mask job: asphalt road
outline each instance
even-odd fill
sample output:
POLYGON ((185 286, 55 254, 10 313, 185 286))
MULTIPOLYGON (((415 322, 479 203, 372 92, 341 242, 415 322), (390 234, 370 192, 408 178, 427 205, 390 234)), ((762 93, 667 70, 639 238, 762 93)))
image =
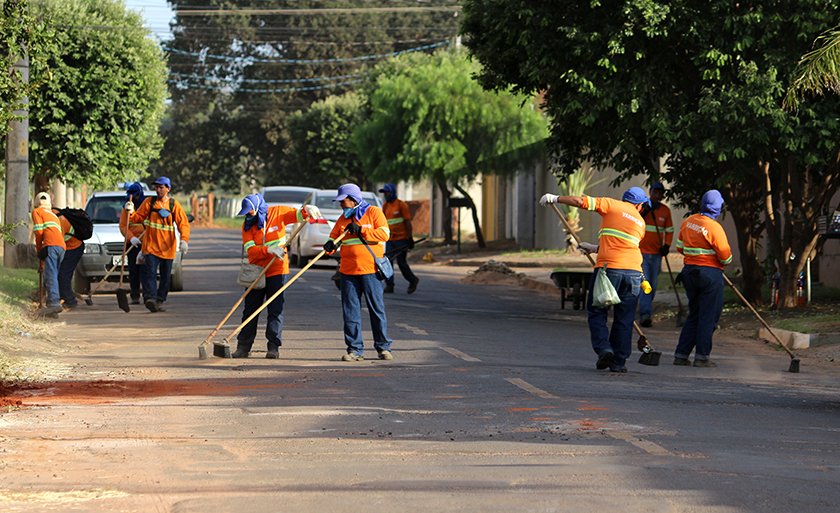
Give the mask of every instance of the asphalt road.
MULTIPOLYGON (((406 296, 407 282, 398 276, 397 293, 386 296, 389 335, 394 339, 393 361, 340 362, 344 349, 339 293, 330 279, 334 266, 309 269, 287 292, 281 360, 264 360, 265 341, 259 337, 249 360, 198 359, 198 347, 244 291, 235 284, 240 252, 239 231, 195 229, 185 265, 185 292, 170 294, 166 312, 153 314, 138 306, 126 315, 117 309, 114 295, 95 295, 94 306, 64 315, 67 352, 55 357, 72 366, 78 381, 104 380, 97 395, 72 394, 72 382, 27 400, 38 406, 0 415, 0 511, 123 511, 210 512, 331 511, 836 512, 840 487, 840 416, 837 376, 804 367, 801 374, 788 374, 785 354, 751 350, 742 343, 720 343, 713 354, 718 369, 671 366, 675 329, 649 329, 649 339, 664 355, 660 367, 641 366, 635 353, 624 376, 596 370, 583 311, 559 310, 559 298, 527 289, 459 284, 468 269, 431 265, 414 266, 421 280, 417 293, 406 296)), ((363 322, 369 358, 376 358, 365 312, 363 322)), ((223 339, 239 323, 240 309, 215 339, 223 339)))

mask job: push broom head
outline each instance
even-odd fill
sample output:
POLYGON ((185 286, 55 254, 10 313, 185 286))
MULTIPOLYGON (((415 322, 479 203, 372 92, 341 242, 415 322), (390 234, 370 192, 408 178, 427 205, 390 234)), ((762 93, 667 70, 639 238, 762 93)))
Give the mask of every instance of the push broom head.
POLYGON ((800 360, 797 358, 792 358, 790 363, 789 372, 794 373, 799 373, 800 367, 800 360))
POLYGON ((214 356, 221 358, 231 358, 230 346, 228 344, 220 343, 215 343, 214 341, 213 348, 213 352, 214 356))
POLYGON ((651 345, 647 342, 646 338, 643 334, 637 342, 637 346, 642 352, 639 361, 640 364, 651 366, 658 366, 660 362, 661 352, 654 351, 651 345))

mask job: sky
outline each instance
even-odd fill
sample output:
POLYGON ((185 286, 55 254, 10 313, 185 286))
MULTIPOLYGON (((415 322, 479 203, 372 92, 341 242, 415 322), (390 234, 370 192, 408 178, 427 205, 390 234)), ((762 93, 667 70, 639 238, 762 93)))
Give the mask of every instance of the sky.
POLYGON ((169 29, 169 24, 174 16, 169 4, 166 0, 125 0, 126 7, 131 10, 141 12, 146 20, 146 26, 152 31, 154 38, 158 41, 169 39, 171 35, 169 29))

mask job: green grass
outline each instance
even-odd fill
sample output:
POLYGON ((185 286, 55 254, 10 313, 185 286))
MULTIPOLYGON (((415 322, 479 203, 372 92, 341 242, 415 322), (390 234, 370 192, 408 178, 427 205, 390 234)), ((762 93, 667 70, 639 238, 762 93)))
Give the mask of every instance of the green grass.
POLYGON ((833 333, 840 332, 840 314, 826 314, 824 315, 819 314, 803 316, 798 318, 784 319, 775 321, 774 325, 779 328, 802 333, 833 333))
POLYGON ((215 217, 214 220, 214 224, 227 228, 237 228, 241 229, 244 221, 244 217, 227 218, 223 218, 215 217))
POLYGON ((0 266, 0 382, 19 381, 22 377, 19 372, 15 370, 15 362, 9 358, 4 350, 6 345, 16 344, 26 334, 39 334, 45 331, 44 325, 31 319, 28 314, 31 307, 30 295, 37 291, 38 283, 38 274, 36 269, 10 269, 0 266))
POLYGON ((528 258, 554 258, 563 256, 567 256, 567 252, 560 250, 521 250, 523 251, 508 252, 502 253, 502 256, 518 256, 528 258))

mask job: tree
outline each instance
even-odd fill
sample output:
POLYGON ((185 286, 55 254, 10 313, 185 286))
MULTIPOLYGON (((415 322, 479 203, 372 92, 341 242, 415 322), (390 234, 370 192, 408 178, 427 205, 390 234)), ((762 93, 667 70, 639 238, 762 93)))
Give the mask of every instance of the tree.
POLYGON ((349 141, 352 133, 361 123, 363 118, 362 99, 359 93, 351 92, 340 96, 332 96, 314 103, 306 110, 293 113, 287 120, 288 146, 285 151, 285 165, 281 167, 283 174, 269 181, 280 183, 295 181, 319 188, 336 188, 344 183, 353 182, 367 189, 370 185, 363 174, 359 157, 351 151, 349 141))
MULTIPOLYGON (((472 181, 482 172, 511 173, 517 169, 511 162, 521 158, 521 149, 531 149, 547 136, 547 123, 543 116, 525 96, 484 91, 470 76, 480 68, 465 58, 465 52, 457 50, 440 50, 431 55, 421 54, 403 56, 392 62, 381 65, 369 98, 370 117, 353 135, 353 144, 370 179, 385 181, 429 179, 439 187, 445 205, 450 198, 450 184, 470 202, 479 245, 484 245, 474 202, 463 186, 472 181)), ((444 233, 447 243, 452 241, 450 209, 444 208, 444 233)))
POLYGON ((158 153, 162 142, 158 131, 166 96, 166 64, 159 47, 152 41, 140 15, 126 10, 123 3, 115 0, 64 0, 39 4, 37 14, 51 18, 56 29, 55 46, 43 63, 36 61, 31 64, 36 74, 48 67, 53 77, 40 89, 30 116, 31 165, 35 172, 49 179, 58 178, 72 185, 85 183, 93 187, 110 186, 119 181, 136 177, 158 153))
POLYGON ((799 97, 805 93, 809 92, 822 95, 826 91, 840 94, 840 27, 836 27, 817 38, 815 45, 821 41, 823 45, 805 55, 801 60, 794 73, 794 79, 788 90, 785 102, 787 107, 796 108, 799 104, 799 97))
POLYGON ((0 69, 6 70, 0 76, 0 136, 9 132, 9 120, 21 118, 14 115, 14 111, 20 109, 22 98, 34 96, 39 86, 49 78, 49 72, 43 58, 51 49, 53 33, 48 29, 46 19, 37 20, 29 11, 27 0, 6 0, 2 6, 2 17, 0 17, 0 69), (40 74, 36 73, 31 74, 28 81, 24 82, 19 72, 11 73, 12 67, 25 55, 29 56, 30 63, 40 62, 39 69, 43 70, 40 74))
POLYGON ((816 218, 838 187, 837 97, 810 98, 795 114, 781 109, 783 98, 802 50, 825 28, 836 23, 840 0, 809 0, 734 2, 718 0, 556 2, 531 5, 493 0, 467 0, 464 5, 466 44, 484 66, 478 80, 487 88, 508 88, 523 92, 547 90, 545 107, 553 122, 550 144, 564 175, 570 173, 586 160, 601 169, 613 167, 620 173, 619 181, 640 174, 672 181, 678 202, 695 207, 705 189, 721 188, 736 225, 747 298, 759 302, 762 279, 757 259, 758 238, 766 227, 772 253, 779 261, 783 278, 781 298, 783 306, 794 305, 796 278, 817 242, 816 218), (656 162, 668 154, 668 169, 661 175, 656 162))

